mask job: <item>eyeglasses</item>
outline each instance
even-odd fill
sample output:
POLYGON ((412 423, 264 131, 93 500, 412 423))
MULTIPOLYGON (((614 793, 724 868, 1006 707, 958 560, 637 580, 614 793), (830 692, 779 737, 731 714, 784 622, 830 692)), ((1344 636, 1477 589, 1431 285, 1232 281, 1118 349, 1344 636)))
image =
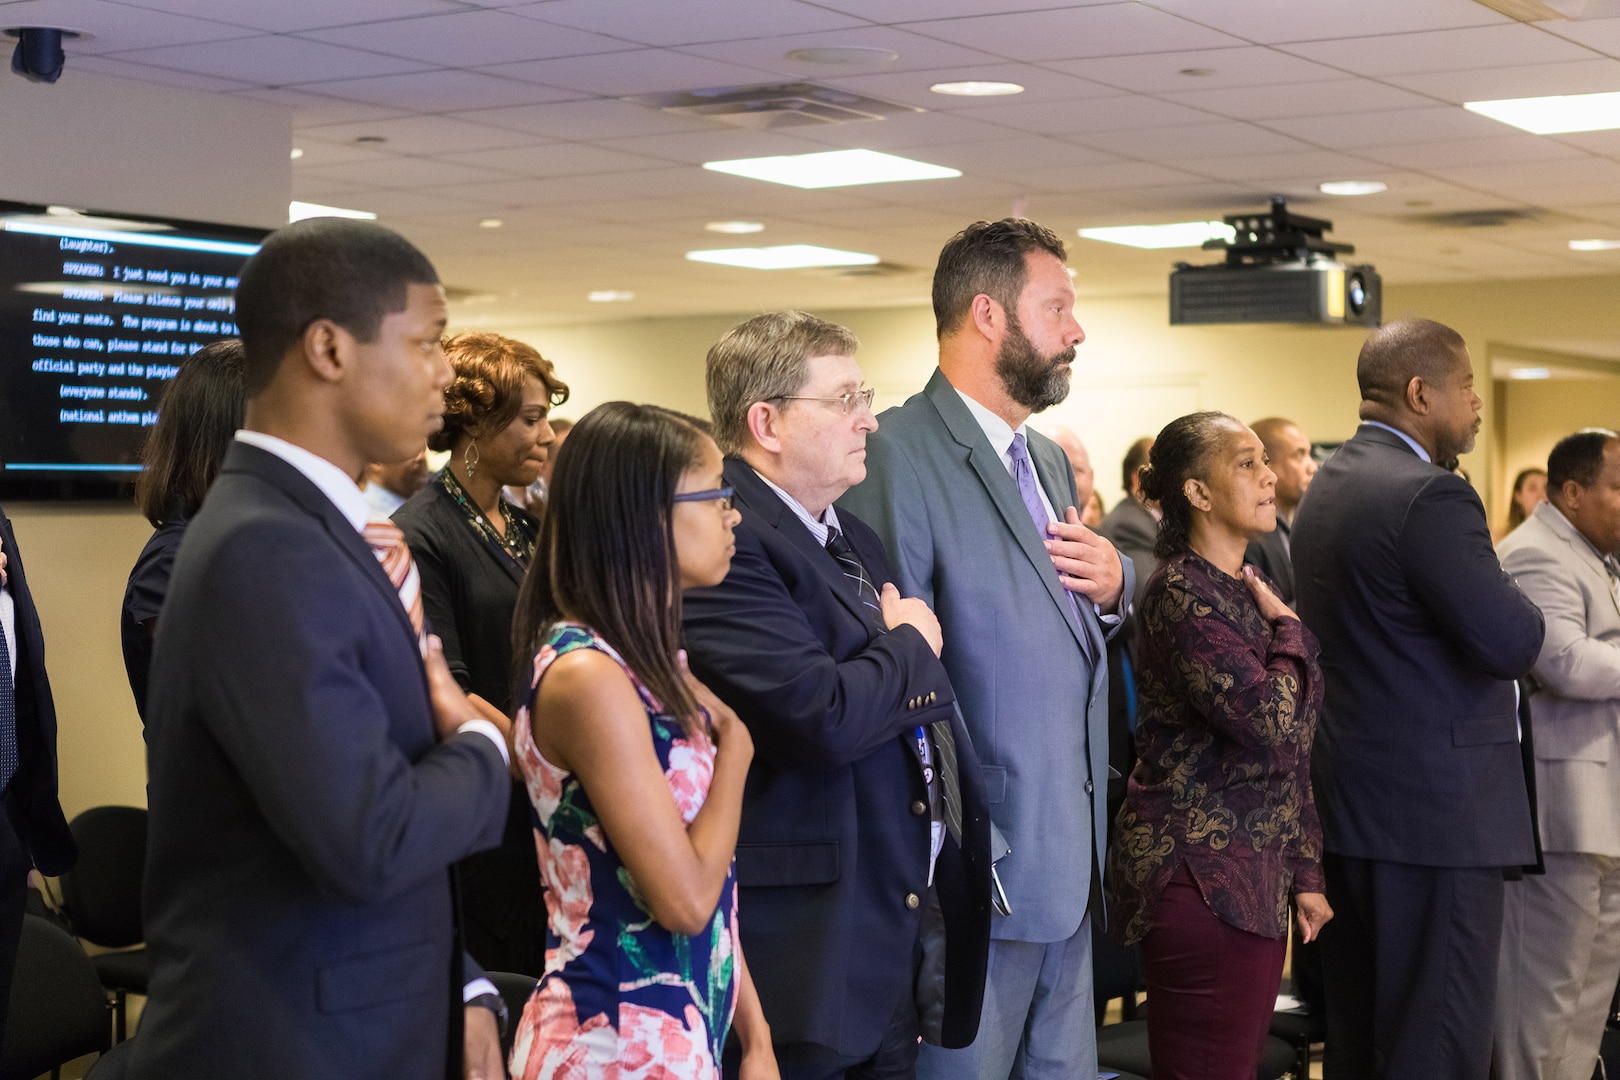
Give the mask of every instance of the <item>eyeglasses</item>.
POLYGON ((833 397, 801 396, 795 395, 779 395, 769 400, 782 401, 802 400, 839 404, 842 414, 849 415, 858 407, 870 412, 875 398, 875 388, 868 387, 833 397))
POLYGON ((721 511, 728 511, 732 509, 734 504, 734 489, 729 487, 677 494, 672 499, 675 503, 689 502, 719 502, 721 511))

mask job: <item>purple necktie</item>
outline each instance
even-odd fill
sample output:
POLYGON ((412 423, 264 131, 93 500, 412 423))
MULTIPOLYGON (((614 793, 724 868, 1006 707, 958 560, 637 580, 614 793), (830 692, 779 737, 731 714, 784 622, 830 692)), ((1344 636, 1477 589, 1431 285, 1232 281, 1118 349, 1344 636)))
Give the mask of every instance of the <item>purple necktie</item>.
MULTIPOLYGON (((1043 541, 1050 539, 1046 526, 1051 520, 1042 501, 1037 479, 1028 454, 1025 435, 1020 432, 1015 434, 1008 453, 1012 460, 1013 476, 1026 509, 1034 522, 1043 541)), ((1075 594, 1064 590, 1079 625, 1084 626, 1075 594)), ((1087 642, 1082 649, 1089 654, 1090 650, 1087 642)))

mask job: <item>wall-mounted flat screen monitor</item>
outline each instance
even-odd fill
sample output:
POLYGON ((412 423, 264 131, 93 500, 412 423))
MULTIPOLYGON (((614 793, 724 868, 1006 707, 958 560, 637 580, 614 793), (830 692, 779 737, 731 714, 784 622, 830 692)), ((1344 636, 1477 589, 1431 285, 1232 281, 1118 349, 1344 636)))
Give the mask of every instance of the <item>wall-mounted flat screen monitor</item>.
POLYGON ((243 264, 267 233, 262 229, 0 202, 0 498, 114 498, 126 496, 139 470, 142 442, 156 418, 161 391, 183 358, 212 341, 236 335, 234 291, 243 264))

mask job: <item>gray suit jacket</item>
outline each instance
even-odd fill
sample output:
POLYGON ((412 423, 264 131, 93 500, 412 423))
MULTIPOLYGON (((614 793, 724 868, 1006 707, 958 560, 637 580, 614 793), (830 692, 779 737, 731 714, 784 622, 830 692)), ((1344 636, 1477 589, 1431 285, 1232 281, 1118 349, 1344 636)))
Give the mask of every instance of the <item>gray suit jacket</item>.
POLYGON ((1532 673, 1537 788, 1540 794, 1540 826, 1544 850, 1620 856, 1620 763, 1615 752, 1620 735, 1620 609, 1604 565, 1586 541, 1550 503, 1544 503, 1498 548, 1505 568, 1546 617, 1546 636, 1532 673))
MULTIPOLYGON (((997 867, 1012 907, 1012 916, 993 920, 993 937, 1043 943, 1068 938, 1080 927, 1093 888, 1098 886, 1108 826, 1105 808, 1108 748, 1105 637, 1109 634, 1085 599, 1072 606, 1008 470, 955 390, 937 370, 924 392, 882 415, 880 429, 868 438, 867 480, 839 500, 874 528, 885 543, 904 593, 930 603, 943 625, 943 660, 980 760, 991 818, 1012 849, 997 867)), ((1037 476, 1055 508, 1073 505, 1076 492, 1066 458, 1056 444, 1030 430, 1027 443, 1037 476)), ((1127 596, 1133 585, 1131 565, 1122 559, 1127 596)))

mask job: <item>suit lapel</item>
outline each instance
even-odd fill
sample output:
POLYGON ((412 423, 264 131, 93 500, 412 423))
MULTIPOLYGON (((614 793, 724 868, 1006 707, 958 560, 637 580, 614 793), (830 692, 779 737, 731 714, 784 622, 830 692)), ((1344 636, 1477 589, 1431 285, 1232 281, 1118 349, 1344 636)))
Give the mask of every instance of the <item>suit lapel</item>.
POLYGON ((724 477, 746 507, 763 524, 775 530, 805 557, 823 578, 838 601, 855 617, 876 634, 883 631, 873 614, 859 599, 839 564, 777 493, 759 477, 747 462, 737 457, 727 457, 724 467, 724 477))
MULTIPOLYGON (((1617 597, 1606 567, 1585 539, 1565 517, 1555 511, 1544 513, 1538 506, 1535 515, 1542 525, 1563 541, 1570 549, 1574 560, 1599 579, 1604 593, 1608 596, 1616 614, 1620 616, 1620 597, 1617 597)), ((1550 503, 1544 505, 1551 507, 1550 503)))
MULTIPOLYGON (((1101 650, 1091 648, 1089 635, 1075 619, 1075 606, 1071 604, 1016 485, 1000 457, 991 446, 981 427, 941 371, 936 370, 925 391, 954 440, 967 450, 967 459, 1017 544, 1039 576, 1082 650, 1092 656, 1101 656, 1101 650)), ((1050 497, 1052 485, 1037 468, 1037 476, 1050 497)), ((1066 499, 1052 499, 1054 504, 1067 503, 1066 499)))
POLYGON ((293 466, 275 455, 258 447, 236 441, 228 452, 223 468, 239 468, 277 487, 304 511, 321 522, 326 532, 365 578, 388 601, 388 605, 402 631, 408 637, 413 652, 417 651, 417 636, 398 593, 368 543, 318 487, 293 466))
MULTIPOLYGON (((1051 446, 1039 433, 1031 432, 1027 442, 1036 475, 1051 504, 1059 515, 1073 502, 1071 490, 1072 476, 1067 458, 1055 446, 1051 446), (1056 454, 1048 453, 1049 450, 1058 450, 1056 454)), ((1079 630, 1084 646, 1092 657, 1102 657, 1106 646, 1094 606, 1088 598, 1075 594, 1073 604, 1063 605, 1071 615, 1077 614, 1080 621, 1078 627, 1071 619, 1071 630, 1079 630)), ((1060 591, 1067 594, 1054 570, 1053 578, 1057 580, 1060 591)))

